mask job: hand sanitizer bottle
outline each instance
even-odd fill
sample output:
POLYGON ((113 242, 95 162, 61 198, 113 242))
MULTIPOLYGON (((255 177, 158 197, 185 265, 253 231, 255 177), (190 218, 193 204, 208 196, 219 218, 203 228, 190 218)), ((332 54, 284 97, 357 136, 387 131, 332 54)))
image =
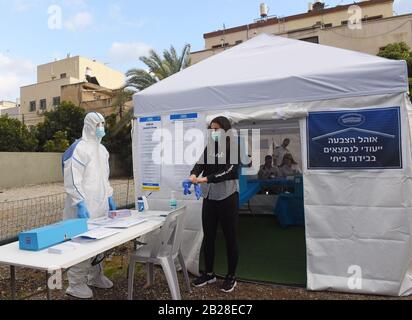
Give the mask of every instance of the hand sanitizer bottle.
POLYGON ((139 212, 143 212, 145 210, 145 206, 144 202, 143 197, 138 197, 137 206, 138 206, 138 210, 139 212))
POLYGON ((171 192, 170 205, 170 209, 172 210, 176 210, 177 208, 177 200, 175 196, 175 191, 173 191, 171 192))

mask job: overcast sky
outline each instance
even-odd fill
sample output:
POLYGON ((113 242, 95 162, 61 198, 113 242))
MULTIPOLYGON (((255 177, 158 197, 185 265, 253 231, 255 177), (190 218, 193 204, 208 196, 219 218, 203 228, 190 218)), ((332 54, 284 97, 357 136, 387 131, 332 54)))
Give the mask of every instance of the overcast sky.
MULTIPOLYGON (((161 51, 173 44, 179 51, 185 43, 190 43, 194 51, 204 49, 203 33, 221 29, 224 23, 227 28, 251 22, 259 16, 259 5, 262 0, 208 0, 202 1, 174 0, 154 0, 150 1, 134 0, 53 0, 0 0, 0 100, 15 100, 19 95, 19 86, 34 83, 36 78, 36 65, 63 58, 68 54, 85 56, 106 63, 110 66, 124 72, 133 67, 141 67, 137 57, 147 54, 150 48, 161 51)), ((267 0, 271 15, 284 16, 300 13, 307 11, 309 0, 267 0)), ((395 12, 399 14, 412 12, 412 0, 395 0, 395 12)), ((354 2, 345 0, 325 0, 326 4, 331 6, 354 2)))

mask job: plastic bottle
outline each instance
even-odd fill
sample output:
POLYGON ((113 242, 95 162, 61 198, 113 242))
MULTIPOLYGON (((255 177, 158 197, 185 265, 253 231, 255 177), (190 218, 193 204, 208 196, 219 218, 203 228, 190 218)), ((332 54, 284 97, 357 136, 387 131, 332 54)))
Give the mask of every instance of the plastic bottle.
POLYGON ((145 209, 144 201, 142 197, 139 197, 137 203, 138 210, 139 212, 143 212, 145 209))
POLYGON ((177 208, 177 200, 175 195, 175 191, 173 191, 171 192, 170 205, 170 209, 172 210, 176 210, 177 208))

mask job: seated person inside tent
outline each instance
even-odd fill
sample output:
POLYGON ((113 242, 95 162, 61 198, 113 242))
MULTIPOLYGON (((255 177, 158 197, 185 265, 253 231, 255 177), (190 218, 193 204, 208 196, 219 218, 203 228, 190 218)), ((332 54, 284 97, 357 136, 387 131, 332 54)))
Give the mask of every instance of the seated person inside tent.
MULTIPOLYGON (((258 174, 258 179, 261 180, 265 180, 274 179, 278 177, 279 177, 279 171, 278 167, 274 166, 273 165, 273 157, 269 155, 268 154, 265 158, 265 164, 261 166, 259 171, 258 174)), ((279 187, 277 186, 270 186, 265 187, 265 185, 262 189, 261 193, 269 194, 277 194, 281 191, 279 187)))
POLYGON ((285 178, 291 176, 301 175, 301 172, 298 166, 297 167, 297 163, 293 158, 293 156, 289 153, 288 153, 284 155, 281 165, 279 167, 279 176, 285 178))
POLYGON ((273 160, 272 156, 268 155, 265 158, 265 164, 261 166, 261 167, 258 173, 258 177, 260 180, 273 179, 278 176, 279 176, 279 172, 277 167, 273 166, 273 160))
MULTIPOLYGON (((293 157, 290 153, 286 153, 283 158, 282 163, 279 168, 279 176, 283 178, 292 177, 299 175, 301 175, 301 172, 296 162, 293 157)), ((295 188, 291 187, 287 187, 282 189, 285 192, 293 193, 295 188)))

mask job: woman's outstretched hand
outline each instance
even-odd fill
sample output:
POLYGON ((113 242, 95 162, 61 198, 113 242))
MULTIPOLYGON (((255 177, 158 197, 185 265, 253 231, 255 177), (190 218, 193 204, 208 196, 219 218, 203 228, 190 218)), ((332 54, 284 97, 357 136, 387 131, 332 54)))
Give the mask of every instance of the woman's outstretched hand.
POLYGON ((197 180, 197 176, 195 175, 191 175, 189 179, 190 180, 192 184, 196 184, 198 179, 197 180))
POLYGON ((198 178, 196 179, 196 183, 199 184, 208 183, 208 181, 207 177, 202 177, 204 178, 198 178))

